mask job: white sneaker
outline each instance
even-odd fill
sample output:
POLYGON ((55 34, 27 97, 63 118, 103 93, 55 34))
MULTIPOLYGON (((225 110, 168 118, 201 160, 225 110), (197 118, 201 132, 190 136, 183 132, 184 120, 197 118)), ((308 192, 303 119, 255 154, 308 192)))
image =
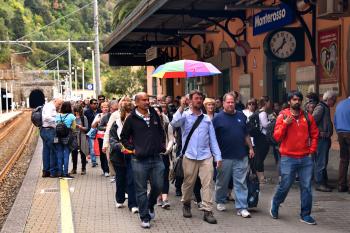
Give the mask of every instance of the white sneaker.
POLYGON ((242 216, 244 218, 250 218, 251 216, 249 212, 245 209, 240 209, 242 210, 238 210, 237 213, 238 216, 242 216))
POLYGON ((141 223, 141 227, 144 228, 150 228, 151 226, 150 227, 150 222, 148 221, 142 221, 141 223))
POLYGON ((105 172, 104 175, 105 177, 109 177, 111 175, 107 172, 105 172))
POLYGON ((116 208, 124 208, 124 204, 122 203, 118 203, 116 202, 115 204, 116 208))
POLYGON ((128 199, 128 195, 129 194, 125 193, 125 199, 128 199))
POLYGON ((217 210, 220 211, 225 211, 226 209, 226 208, 225 204, 220 203, 218 204, 217 205, 217 210))
POLYGON ((203 211, 204 211, 204 207, 202 203, 203 202, 198 202, 200 203, 197 203, 198 210, 203 211))
POLYGON ((132 213, 134 214, 139 213, 139 209, 136 207, 132 207, 131 210, 132 213))

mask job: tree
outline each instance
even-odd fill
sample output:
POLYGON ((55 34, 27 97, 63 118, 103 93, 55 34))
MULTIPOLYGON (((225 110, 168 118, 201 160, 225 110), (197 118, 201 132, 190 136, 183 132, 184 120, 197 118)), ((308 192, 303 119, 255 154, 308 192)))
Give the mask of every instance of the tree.
POLYGON ((132 12, 135 7, 139 4, 140 0, 119 0, 116 4, 114 10, 113 22, 113 26, 114 28, 120 23, 132 12))
POLYGON ((19 38, 24 36, 26 32, 25 27, 25 23, 23 19, 21 11, 17 9, 15 12, 14 16, 11 20, 12 31, 15 38, 13 39, 19 39, 19 38))
POLYGON ((128 95, 130 96, 136 94, 136 93, 144 90, 146 77, 145 79, 144 69, 140 68, 142 69, 136 71, 132 71, 130 67, 121 67, 123 68, 118 68, 115 72, 111 73, 106 81, 105 86, 105 90, 107 94, 120 96, 123 95, 128 95))

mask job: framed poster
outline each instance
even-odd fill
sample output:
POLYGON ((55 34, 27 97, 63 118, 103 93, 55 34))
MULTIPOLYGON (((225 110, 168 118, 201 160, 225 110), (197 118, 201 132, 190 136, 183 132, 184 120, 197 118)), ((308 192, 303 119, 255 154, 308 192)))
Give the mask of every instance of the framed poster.
POLYGON ((339 93, 339 88, 340 66, 340 45, 341 47, 340 40, 340 27, 335 27, 327 29, 318 31, 317 48, 318 46, 318 68, 319 90, 320 94, 324 93, 325 91, 330 89, 339 93))

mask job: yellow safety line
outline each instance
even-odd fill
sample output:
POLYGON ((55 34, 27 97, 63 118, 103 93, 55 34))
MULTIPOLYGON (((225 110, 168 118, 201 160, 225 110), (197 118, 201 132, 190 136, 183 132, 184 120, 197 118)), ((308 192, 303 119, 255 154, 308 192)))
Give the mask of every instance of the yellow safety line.
POLYGON ((74 233, 74 229, 72 213, 71 202, 69 188, 68 181, 64 179, 60 179, 60 191, 61 221, 61 233, 74 233))

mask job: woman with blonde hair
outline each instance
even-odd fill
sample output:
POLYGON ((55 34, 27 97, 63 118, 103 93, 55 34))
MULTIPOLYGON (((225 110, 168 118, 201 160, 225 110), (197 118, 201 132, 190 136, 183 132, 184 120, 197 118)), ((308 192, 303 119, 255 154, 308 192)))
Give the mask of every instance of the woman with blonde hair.
POLYGON ((211 98, 205 98, 205 99, 203 103, 203 104, 205 108, 207 116, 208 115, 211 120, 214 118, 215 112, 215 100, 211 98))

